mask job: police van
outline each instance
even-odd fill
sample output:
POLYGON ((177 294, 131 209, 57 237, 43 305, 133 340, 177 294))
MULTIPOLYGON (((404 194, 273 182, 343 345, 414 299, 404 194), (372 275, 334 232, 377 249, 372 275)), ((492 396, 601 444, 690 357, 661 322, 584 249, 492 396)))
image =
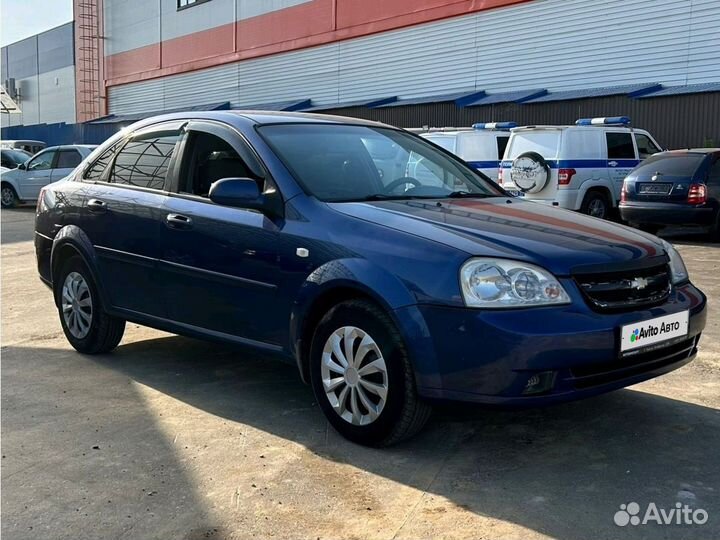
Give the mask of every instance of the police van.
POLYGON ((499 171, 499 183, 507 190, 526 199, 578 211, 599 218, 606 218, 620 199, 624 179, 639 162, 663 149, 646 130, 630 128, 630 119, 626 117, 578 119, 575 126, 529 126, 512 129, 499 171))
POLYGON ((491 179, 497 182, 499 166, 510 136, 510 129, 518 125, 512 122, 494 122, 492 123, 476 123, 470 128, 432 128, 428 130, 411 130, 456 155, 465 161, 471 166, 491 179))

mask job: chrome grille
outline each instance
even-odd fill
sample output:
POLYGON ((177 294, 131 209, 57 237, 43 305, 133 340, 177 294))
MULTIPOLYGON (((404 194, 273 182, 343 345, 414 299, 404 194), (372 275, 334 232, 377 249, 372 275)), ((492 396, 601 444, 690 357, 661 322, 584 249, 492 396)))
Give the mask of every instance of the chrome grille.
POLYGON ((664 302, 670 294, 671 284, 669 269, 667 263, 642 269, 601 272, 575 275, 574 279, 588 302, 593 309, 600 311, 620 311, 658 304, 664 302))

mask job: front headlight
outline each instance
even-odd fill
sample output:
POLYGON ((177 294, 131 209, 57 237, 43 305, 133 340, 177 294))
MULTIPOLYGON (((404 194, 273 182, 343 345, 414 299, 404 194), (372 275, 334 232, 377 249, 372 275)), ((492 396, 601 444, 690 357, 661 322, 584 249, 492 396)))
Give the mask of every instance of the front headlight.
POLYGON ((668 242, 662 239, 660 239, 669 258, 669 263, 671 274, 671 279, 673 284, 679 284, 689 280, 689 275, 681 256, 673 246, 668 242))
POLYGON ((460 280, 465 304, 469 307, 496 308, 509 308, 566 304, 571 302, 570 298, 559 282, 551 273, 535 265, 513 260, 485 258, 473 258, 464 263, 460 272, 460 280))

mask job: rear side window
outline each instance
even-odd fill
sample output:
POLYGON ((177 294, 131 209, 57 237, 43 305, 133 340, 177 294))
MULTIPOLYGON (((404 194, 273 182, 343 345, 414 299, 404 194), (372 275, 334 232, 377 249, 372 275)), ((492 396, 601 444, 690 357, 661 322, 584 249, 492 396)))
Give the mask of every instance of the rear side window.
POLYGON ((90 180, 97 180, 102 177, 104 172, 112 160, 112 159, 122 143, 117 143, 109 148, 103 153, 100 156, 86 171, 84 178, 90 180))
POLYGON ((157 132, 139 136, 128 142, 117 155, 109 181, 113 183, 156 189, 164 189, 170 161, 180 136, 178 131, 170 132, 157 132))
POLYGON ((718 159, 712 166, 708 174, 708 181, 707 179, 708 184, 716 185, 720 185, 720 159, 718 159))
POLYGON ((59 153, 58 159, 57 163, 56 168, 74 168, 78 166, 82 160, 80 153, 76 150, 64 150, 59 153))
POLYGON ((608 132, 606 135, 608 151, 608 159, 635 159, 635 153, 631 133, 608 132))
POLYGON ((498 161, 504 156, 509 140, 509 135, 507 136, 499 136, 496 138, 498 155, 498 161))
POLYGON ((558 153, 561 136, 561 130, 551 130, 521 131, 514 133, 509 144, 506 159, 514 159, 520 155, 529 152, 535 152, 547 159, 553 159, 557 157, 558 153))
POLYGON ((640 166, 635 169, 635 173, 641 175, 660 173, 664 175, 681 176, 692 177, 705 158, 703 154, 667 153, 653 156, 644 161, 640 166))
POLYGON ((456 138, 453 136, 428 136, 427 139, 433 143, 437 145, 450 152, 455 153, 456 149, 456 138))

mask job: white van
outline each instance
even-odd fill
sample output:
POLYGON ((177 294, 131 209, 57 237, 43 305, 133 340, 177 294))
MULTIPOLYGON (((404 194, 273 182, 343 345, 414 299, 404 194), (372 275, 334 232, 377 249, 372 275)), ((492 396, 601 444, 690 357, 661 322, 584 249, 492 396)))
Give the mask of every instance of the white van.
POLYGON ((510 129, 518 125, 512 122, 494 122, 492 123, 478 123, 469 128, 451 128, 431 129, 426 132, 418 133, 423 137, 453 153, 465 161, 471 166, 497 183, 499 166, 510 136, 510 129))
POLYGON ((626 117, 604 118, 579 119, 574 126, 530 126, 512 129, 499 172, 501 185, 507 190, 526 199, 574 210, 599 218, 607 218, 611 208, 618 206, 624 178, 640 161, 663 149, 646 130, 629 128, 630 120, 626 117))
POLYGON ((4 140, 0 142, 0 147, 8 149, 17 149, 26 151, 32 155, 37 153, 46 148, 47 144, 43 141, 31 140, 4 140))

